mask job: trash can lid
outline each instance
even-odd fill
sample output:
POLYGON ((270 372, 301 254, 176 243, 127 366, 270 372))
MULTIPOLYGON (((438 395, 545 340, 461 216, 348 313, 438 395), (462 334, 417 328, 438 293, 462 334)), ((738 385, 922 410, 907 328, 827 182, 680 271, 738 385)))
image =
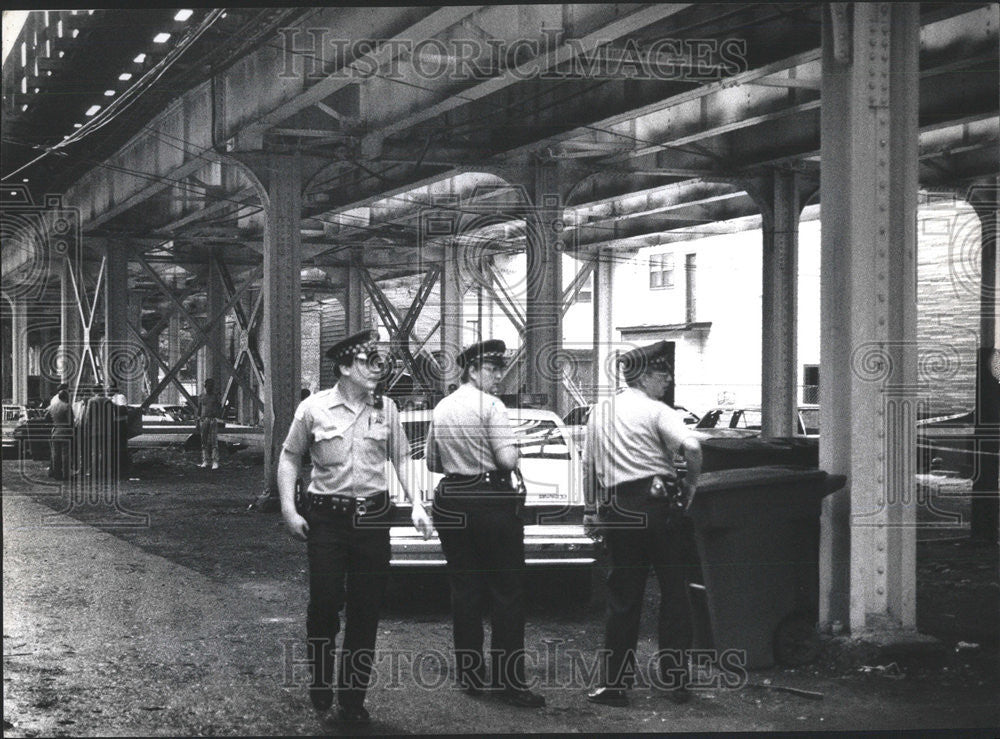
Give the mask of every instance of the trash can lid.
POLYGON ((809 468, 782 466, 765 466, 763 467, 737 468, 703 473, 698 478, 697 494, 751 487, 773 486, 779 484, 821 482, 828 476, 825 471, 809 468))

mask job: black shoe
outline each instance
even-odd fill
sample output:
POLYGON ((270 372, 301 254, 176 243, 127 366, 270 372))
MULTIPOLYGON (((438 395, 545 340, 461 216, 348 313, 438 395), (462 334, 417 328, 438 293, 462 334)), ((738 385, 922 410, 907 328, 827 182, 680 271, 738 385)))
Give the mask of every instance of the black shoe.
POLYGON ((629 700, 625 690, 606 687, 600 687, 590 692, 587 697, 588 702, 617 707, 627 707, 629 704, 629 700))
POLYGON ((503 691, 500 695, 502 700, 512 706, 528 708, 537 708, 544 707, 546 703, 544 697, 540 694, 527 689, 518 689, 510 688, 503 691))
POLYGON ((322 711, 330 709, 333 703, 333 690, 329 687, 321 687, 313 686, 309 688, 310 700, 315 709, 322 711))
POLYGON ((356 724, 369 724, 371 720, 369 712, 363 706, 353 707, 346 707, 342 705, 338 707, 338 718, 341 722, 356 724))

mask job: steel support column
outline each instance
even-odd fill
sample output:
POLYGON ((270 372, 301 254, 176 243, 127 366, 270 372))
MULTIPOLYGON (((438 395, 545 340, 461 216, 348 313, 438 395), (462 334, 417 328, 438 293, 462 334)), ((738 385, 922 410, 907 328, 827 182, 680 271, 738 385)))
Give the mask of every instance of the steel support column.
POLYGON ((105 381, 109 386, 113 380, 124 394, 129 384, 143 373, 142 350, 133 339, 128 328, 129 307, 128 274, 128 258, 129 250, 127 244, 112 240, 107 243, 107 278, 105 292, 105 319, 102 364, 104 368, 105 381))
POLYGON ((16 298, 11 301, 12 359, 11 373, 12 385, 12 400, 15 405, 25 405, 28 400, 28 384, 27 380, 29 372, 28 319, 27 305, 24 298, 16 298))
MULTIPOLYGON (((148 375, 150 366, 153 366, 155 372, 155 361, 151 361, 146 355, 145 348, 138 344, 137 366, 136 371, 129 376, 123 386, 122 390, 130 404, 138 404, 142 402, 144 380, 148 375)), ((142 312, 143 294, 139 291, 129 290, 127 300, 127 307, 128 323, 137 327, 141 327, 142 319, 142 312)), ((134 343, 134 338, 130 333, 129 337, 134 343)))
POLYGON ((159 384, 159 376, 160 364, 158 360, 160 341, 163 331, 162 327, 148 332, 146 336, 146 340, 149 347, 157 349, 156 355, 152 354, 148 349, 146 353, 146 382, 147 386, 143 392, 143 396, 139 402, 143 401, 148 393, 159 384))
POLYGON ((593 300, 593 373, 595 392, 594 402, 599 402, 602 398, 613 394, 617 384, 617 374, 612 362, 613 343, 615 339, 613 332, 613 286, 615 262, 613 252, 605 249, 595 255, 595 264, 593 300))
MULTIPOLYGON (((180 337, 181 319, 179 313, 175 313, 170 316, 167 328, 167 358, 166 362, 167 366, 171 367, 175 366, 181 356, 180 337)), ((170 404, 174 404, 178 403, 180 397, 178 389, 171 383, 164 388, 161 395, 161 402, 170 404)))
POLYGON ((300 398, 301 376, 301 327, 300 320, 301 298, 301 245, 300 222, 301 218, 302 162, 297 155, 269 155, 266 160, 268 170, 266 179, 267 199, 264 241, 263 322, 260 338, 265 368, 264 418, 265 436, 264 476, 269 497, 276 500, 277 492, 276 471, 281 448, 300 398))
POLYGON ((72 386, 72 392, 75 393, 75 385, 83 359, 81 350, 83 342, 83 317, 77 295, 76 285, 77 277, 74 273, 76 267, 71 259, 67 258, 62 261, 60 288, 60 341, 61 345, 59 361, 61 381, 72 386))
MULTIPOLYGON (((227 386, 231 369, 226 348, 226 325, 225 318, 206 326, 207 341, 204 351, 204 378, 213 378, 216 389, 220 392, 227 386)), ((219 258, 215 253, 209 257, 208 274, 207 303, 206 315, 211 319, 223 312, 228 296, 225 287, 219 258)))
POLYGON ((351 249, 351 263, 347 270, 347 282, 345 312, 346 335, 351 335, 365 329, 368 325, 367 317, 365 313, 365 289, 363 281, 363 250, 356 247, 351 249))
POLYGON ((820 559, 820 622, 846 622, 854 634, 915 629, 915 424, 918 399, 915 324, 917 165, 917 116, 919 12, 918 4, 854 3, 848 56, 835 57, 830 6, 824 6, 822 77, 822 169, 823 215, 821 285, 821 360, 824 373, 820 388, 821 426, 820 468, 848 476, 847 488, 824 501, 820 559))
POLYGON ((762 436, 787 436, 795 435, 797 425, 797 294, 798 230, 803 200, 800 196, 800 174, 784 171, 776 172, 755 182, 750 191, 761 210, 763 242, 762 247, 762 367, 761 377, 762 409, 762 436))
POLYGON ((558 161, 536 159, 533 165, 533 202, 525 217, 527 258, 526 262, 525 327, 525 382, 529 392, 546 394, 548 398, 548 407, 561 415, 564 411, 565 402, 562 390, 562 372, 560 367, 562 339, 562 249, 559 237, 562 230, 562 198, 560 192, 560 175, 558 161))
POLYGON ((977 474, 973 484, 971 519, 971 534, 973 538, 996 543, 1000 534, 1000 483, 998 479, 1000 468, 1000 395, 1000 339, 997 328, 1000 318, 1000 302, 997 297, 1000 256, 997 249, 998 219, 1000 215, 1000 179, 991 184, 975 186, 969 190, 968 199, 979 217, 981 230, 980 340, 977 359, 976 396, 977 474))
POLYGON ((440 347, 442 354, 442 373, 443 391, 447 392, 448 387, 459 384, 461 371, 455 362, 456 357, 463 347, 464 315, 464 294, 465 284, 461 271, 461 246, 454 240, 445 246, 440 283, 440 308, 441 314, 440 347))

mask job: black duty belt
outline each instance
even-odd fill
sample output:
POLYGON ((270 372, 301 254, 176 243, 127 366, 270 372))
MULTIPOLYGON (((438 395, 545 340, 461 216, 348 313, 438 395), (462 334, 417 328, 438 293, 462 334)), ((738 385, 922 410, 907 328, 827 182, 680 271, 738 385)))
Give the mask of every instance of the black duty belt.
POLYGON ((485 488, 514 493, 511 481, 511 472, 494 470, 475 475, 447 474, 442 478, 446 486, 458 492, 463 488, 485 488))
POLYGON ((329 511, 336 514, 364 516, 369 513, 375 513, 384 512, 387 506, 387 492, 380 492, 368 496, 358 497, 329 494, 305 493, 303 497, 307 511, 329 511))
POLYGON ((687 501, 684 493, 680 488, 676 479, 663 475, 655 475, 618 484, 609 488, 601 489, 600 505, 607 505, 616 497, 645 499, 650 501, 668 504, 671 510, 677 512, 683 512, 687 506, 687 501))

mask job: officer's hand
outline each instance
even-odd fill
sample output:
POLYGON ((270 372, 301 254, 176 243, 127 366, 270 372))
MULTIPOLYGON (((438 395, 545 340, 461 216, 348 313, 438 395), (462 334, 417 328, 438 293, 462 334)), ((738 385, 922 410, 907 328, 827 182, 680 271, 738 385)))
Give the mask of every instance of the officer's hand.
POLYGON ((585 514, 583 518, 584 531, 586 535, 592 539, 597 540, 601 537, 601 533, 598 518, 596 514, 585 514))
POLYGON ((679 483, 680 488, 685 497, 686 503, 685 511, 689 510, 694 500, 696 490, 696 486, 690 483, 685 480, 681 480, 679 483))
POLYGON ((306 519, 292 509, 291 511, 283 511, 283 517, 289 533, 292 537, 301 541, 306 541, 309 528, 306 519))
POLYGON ((434 532, 432 521, 420 503, 414 503, 411 513, 411 520, 414 526, 423 536, 425 540, 429 539, 434 532))

